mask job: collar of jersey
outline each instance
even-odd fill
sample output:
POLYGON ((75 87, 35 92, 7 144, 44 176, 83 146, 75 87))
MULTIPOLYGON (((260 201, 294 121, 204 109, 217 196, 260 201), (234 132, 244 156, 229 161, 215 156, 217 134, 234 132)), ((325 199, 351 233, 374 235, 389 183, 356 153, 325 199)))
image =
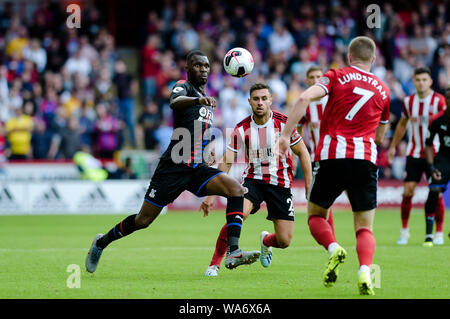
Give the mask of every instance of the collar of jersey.
POLYGON ((252 112, 251 118, 253 125, 257 127, 257 128, 261 128, 266 127, 272 118, 273 116, 273 111, 271 111, 271 113, 270 117, 267 122, 261 125, 257 124, 254 120, 253 118, 253 114, 252 112))
POLYGON ((360 71, 361 72, 366 73, 372 75, 374 74, 372 73, 367 71, 353 65, 351 65, 351 67, 356 69, 360 71))
POLYGON ((204 92, 205 91, 202 91, 193 84, 192 82, 188 81, 196 91, 202 95, 202 96, 206 96, 204 92))

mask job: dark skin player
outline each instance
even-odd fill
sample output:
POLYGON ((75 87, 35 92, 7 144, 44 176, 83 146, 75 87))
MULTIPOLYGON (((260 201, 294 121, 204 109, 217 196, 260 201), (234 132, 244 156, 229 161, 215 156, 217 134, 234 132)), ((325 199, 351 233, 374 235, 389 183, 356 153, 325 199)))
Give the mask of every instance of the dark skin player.
MULTIPOLYGON (((210 180, 206 185, 207 195, 217 195, 227 197, 243 197, 245 188, 240 185, 238 181, 226 174, 219 174, 210 180)), ((198 55, 194 55, 188 62, 185 67, 188 81, 200 89, 203 90, 207 82, 210 71, 210 64, 208 59, 206 56, 198 55)), ((159 214, 161 212, 162 208, 144 201, 139 213, 136 217, 135 222, 137 227, 144 228, 149 226, 159 214)), ((195 97, 179 96, 172 101, 170 107, 175 110, 180 110, 195 106, 197 103, 195 97)), ((204 96, 198 99, 199 104, 213 107, 213 108, 217 106, 217 101, 212 97, 204 96)))

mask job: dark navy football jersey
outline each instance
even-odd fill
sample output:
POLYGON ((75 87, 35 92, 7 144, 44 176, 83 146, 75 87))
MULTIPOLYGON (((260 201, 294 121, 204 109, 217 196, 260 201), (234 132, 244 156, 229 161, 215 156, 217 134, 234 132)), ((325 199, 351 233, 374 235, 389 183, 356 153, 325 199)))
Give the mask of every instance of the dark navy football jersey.
MULTIPOLYGON (((195 166, 200 163, 205 163, 203 156, 203 152, 210 139, 207 132, 211 132, 210 129, 213 123, 213 116, 212 107, 199 104, 180 110, 173 109, 174 123, 174 130, 168 148, 162 156, 163 159, 171 159, 176 163, 185 163, 191 166, 195 166), (186 144, 189 140, 191 144, 186 144)), ((179 80, 172 89, 170 97, 170 103, 177 97, 183 96, 200 98, 206 96, 205 92, 188 81, 179 80)))
POLYGON ((425 144, 431 147, 436 134, 439 136, 439 142, 440 142, 438 154, 436 155, 442 155, 450 159, 450 118, 446 113, 433 121, 429 127, 428 131, 428 135, 425 144))

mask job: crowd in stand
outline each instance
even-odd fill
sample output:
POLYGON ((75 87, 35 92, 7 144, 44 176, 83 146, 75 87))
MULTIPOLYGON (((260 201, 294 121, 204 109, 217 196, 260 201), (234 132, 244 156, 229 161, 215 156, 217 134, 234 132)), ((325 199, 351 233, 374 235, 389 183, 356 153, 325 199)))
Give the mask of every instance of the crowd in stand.
POLYGON ((221 128, 230 128, 251 112, 247 102, 249 85, 257 81, 267 82, 273 90, 274 108, 284 112, 293 105, 301 92, 306 88, 305 73, 310 66, 319 65, 324 71, 346 65, 346 47, 355 35, 368 35, 376 41, 378 47, 377 58, 372 71, 387 83, 391 91, 391 128, 379 153, 383 177, 401 179, 403 174, 402 159, 405 155, 405 143, 400 143, 397 162, 392 167, 387 163, 385 152, 401 112, 403 98, 415 91, 412 78, 414 68, 425 65, 432 69, 433 89, 442 93, 450 81, 450 1, 422 1, 416 4, 408 1, 384 2, 380 7, 380 26, 370 29, 367 22, 370 13, 355 0, 303 1, 260 1, 256 4, 245 1, 238 5, 219 0, 203 1, 175 1, 165 0, 160 9, 149 10, 147 20, 142 23, 142 41, 135 46, 139 48, 139 74, 131 74, 124 60, 118 55, 115 39, 106 26, 105 18, 95 6, 95 1, 84 5, 81 29, 66 28, 64 11, 59 2, 40 1, 30 20, 24 19, 12 3, 7 3, 0 10, 0 116, 1 123, 0 146, 2 157, 12 159, 71 159, 75 151, 82 145, 90 145, 93 153, 98 157, 111 158, 114 152, 125 147, 153 150, 164 150, 170 138, 172 121, 169 100, 171 88, 176 81, 185 77, 184 66, 186 53, 193 49, 202 49, 208 56, 212 65, 207 88, 208 94, 217 98, 219 107, 215 111, 215 125, 221 128), (229 49, 237 46, 246 48, 254 55, 255 67, 252 73, 244 79, 233 78, 223 73, 222 58, 229 49))

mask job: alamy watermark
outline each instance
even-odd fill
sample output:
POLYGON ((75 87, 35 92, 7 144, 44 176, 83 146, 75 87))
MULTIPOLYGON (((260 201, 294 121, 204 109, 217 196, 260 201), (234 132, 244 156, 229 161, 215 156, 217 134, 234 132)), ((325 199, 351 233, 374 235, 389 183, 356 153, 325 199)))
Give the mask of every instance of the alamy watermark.
POLYGON ((381 10, 379 5, 377 4, 371 4, 367 6, 366 11, 368 13, 370 13, 367 18, 366 20, 366 24, 368 28, 372 29, 377 28, 381 28, 381 10))
POLYGON ((67 272, 71 274, 67 277, 66 284, 67 288, 81 288, 81 273, 80 266, 76 264, 71 264, 67 266, 66 271, 67 272))
POLYGON ((77 28, 81 28, 81 9, 79 5, 75 4, 69 4, 66 8, 66 12, 71 14, 67 17, 66 22, 66 24, 67 28, 72 29, 77 28))
POLYGON ((372 283, 374 288, 381 288, 381 269, 379 265, 377 264, 372 264, 370 267, 372 283))

